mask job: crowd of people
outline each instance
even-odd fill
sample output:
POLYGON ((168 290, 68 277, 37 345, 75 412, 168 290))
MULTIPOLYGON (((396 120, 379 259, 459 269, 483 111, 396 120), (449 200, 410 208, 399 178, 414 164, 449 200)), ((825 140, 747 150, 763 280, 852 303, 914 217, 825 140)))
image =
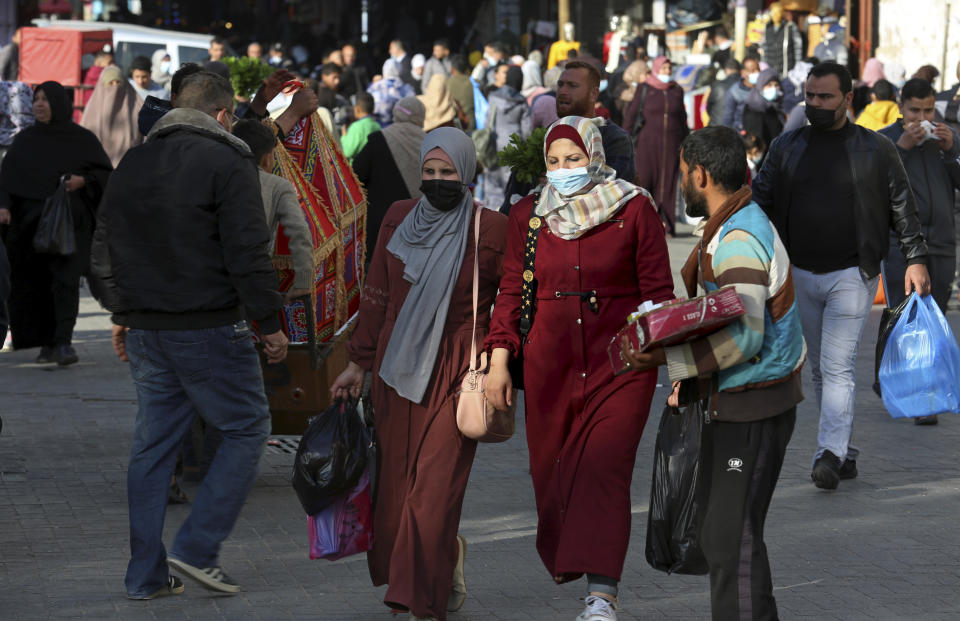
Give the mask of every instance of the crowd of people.
POLYGON ((928 68, 900 84, 874 59, 857 84, 843 65, 797 56, 790 28, 779 29, 781 56, 720 57, 702 111, 709 127, 692 132, 676 68, 666 55, 651 59, 636 45, 604 64, 581 45, 545 72, 542 50, 516 55, 495 40, 467 57, 437 39, 428 58, 395 39, 376 75, 357 61, 357 46, 347 44, 316 59, 252 42, 245 51, 274 69, 250 101, 236 98, 220 39, 211 41, 209 62, 173 67, 162 48, 121 70, 105 49, 85 76, 89 97, 77 124, 66 88, 56 83, 0 82, 0 228, 0 281, 14 349, 41 348, 36 363, 74 364, 79 358, 71 343, 83 275, 114 320, 113 349, 130 367, 139 402, 128 477, 131 547, 125 592, 134 600, 183 593, 183 582, 171 570, 222 593, 241 589, 220 567, 219 551, 252 487, 269 430, 269 411, 249 322, 257 321, 267 360, 280 363, 288 349, 277 311, 312 285, 313 247, 293 184, 273 174, 276 152, 302 119, 316 115, 367 191, 367 270, 348 350, 349 365, 329 388, 337 398, 358 397, 369 374, 380 456, 369 567, 373 584, 388 585, 384 601, 395 613, 441 621, 464 604, 467 542, 457 530, 477 443, 456 428, 457 392, 476 344, 490 359, 483 395, 496 410, 514 407, 522 368, 527 442, 538 518, 537 550, 550 577, 559 584, 587 577, 583 621, 615 620, 631 522, 630 484, 661 365, 673 383, 672 405, 702 404, 712 421, 703 443, 713 462, 701 534, 715 619, 778 617, 762 527, 796 421, 803 365, 811 368, 820 425, 810 478, 822 490, 858 476, 859 449, 852 444, 856 355, 881 274, 890 305, 913 292, 932 295, 945 313, 956 273, 955 194, 960 185, 957 88, 936 94, 928 68), (622 346, 627 373, 615 374, 606 351, 611 338, 638 304, 675 298, 666 238, 677 234, 678 203, 702 235, 681 272, 688 296, 733 285, 747 310, 744 318, 704 338, 641 352, 622 346), (220 445, 169 554, 162 543, 163 516, 182 439, 197 415, 220 433, 220 445), (478 134, 502 150, 514 135, 523 140, 544 127, 542 178, 526 184, 507 165, 478 163, 478 134), (45 202, 62 184, 68 198, 78 250, 67 256, 39 253, 32 244, 45 202), (296 278, 282 295, 271 260, 278 225, 287 233, 296 278))

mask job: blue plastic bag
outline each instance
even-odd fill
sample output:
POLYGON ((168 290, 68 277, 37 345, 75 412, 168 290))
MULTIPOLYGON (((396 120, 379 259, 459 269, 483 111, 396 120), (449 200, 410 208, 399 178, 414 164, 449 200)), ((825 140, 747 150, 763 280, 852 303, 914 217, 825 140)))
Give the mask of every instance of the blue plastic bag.
POLYGON ((894 418, 917 417, 948 412, 960 412, 960 348, 944 316, 931 296, 920 297, 914 292, 889 336, 881 362, 879 377, 884 405, 894 418))

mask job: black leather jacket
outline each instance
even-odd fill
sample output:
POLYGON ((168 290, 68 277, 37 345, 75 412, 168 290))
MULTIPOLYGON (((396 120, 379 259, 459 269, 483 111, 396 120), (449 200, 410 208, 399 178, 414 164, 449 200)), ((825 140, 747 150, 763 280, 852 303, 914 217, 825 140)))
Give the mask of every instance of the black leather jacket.
MULTIPOLYGON (((858 256, 861 273, 869 279, 880 273, 880 263, 887 255, 892 227, 908 265, 925 262, 927 247, 923 238, 915 201, 905 171, 894 144, 884 136, 854 124, 854 131, 845 144, 855 187, 858 256)), ((763 165, 752 184, 753 198, 764 210, 776 227, 789 254, 791 248, 788 233, 788 218, 799 216, 790 209, 793 177, 813 130, 808 126, 781 135, 772 142, 763 165)))

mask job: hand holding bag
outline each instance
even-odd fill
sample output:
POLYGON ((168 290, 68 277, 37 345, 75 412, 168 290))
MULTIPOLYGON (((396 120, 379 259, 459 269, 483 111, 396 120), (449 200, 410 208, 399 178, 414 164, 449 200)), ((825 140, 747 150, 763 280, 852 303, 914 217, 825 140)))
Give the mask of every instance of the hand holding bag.
POLYGON ((484 386, 488 368, 486 352, 481 355, 481 369, 477 365, 476 334, 479 288, 479 239, 482 208, 477 208, 474 235, 475 248, 473 282, 473 329, 469 370, 464 377, 458 397, 456 420, 458 428, 466 437, 482 442, 492 443, 505 441, 513 435, 515 427, 516 390, 513 396, 513 404, 507 412, 496 410, 487 400, 484 395, 484 386))

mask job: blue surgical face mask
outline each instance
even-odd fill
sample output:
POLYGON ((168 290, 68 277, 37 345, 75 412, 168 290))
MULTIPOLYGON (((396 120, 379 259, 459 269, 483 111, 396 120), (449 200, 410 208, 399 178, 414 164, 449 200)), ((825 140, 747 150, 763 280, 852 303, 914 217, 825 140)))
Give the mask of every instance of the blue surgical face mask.
POLYGON ((163 73, 169 73, 169 72, 171 65, 171 61, 161 61, 160 66, 160 71, 163 73))
POLYGON ((549 183, 557 189, 560 194, 568 196, 574 194, 587 185, 590 181, 590 177, 586 167, 579 167, 571 169, 560 168, 552 171, 547 171, 546 175, 549 183))
POLYGON ((602 92, 606 90, 608 86, 608 80, 604 79, 600 81, 599 86, 599 91, 602 92))
POLYGON ((748 74, 748 80, 750 84, 756 85, 758 81, 759 77, 759 72, 754 72, 756 73, 752 73, 748 74))
POLYGON ((661 74, 657 74, 657 78, 661 81, 665 83, 669 83, 672 79, 672 76, 668 74, 666 75, 661 74))
POLYGON ((762 91, 762 96, 768 101, 775 101, 779 96, 779 90, 775 87, 765 87, 762 91))

